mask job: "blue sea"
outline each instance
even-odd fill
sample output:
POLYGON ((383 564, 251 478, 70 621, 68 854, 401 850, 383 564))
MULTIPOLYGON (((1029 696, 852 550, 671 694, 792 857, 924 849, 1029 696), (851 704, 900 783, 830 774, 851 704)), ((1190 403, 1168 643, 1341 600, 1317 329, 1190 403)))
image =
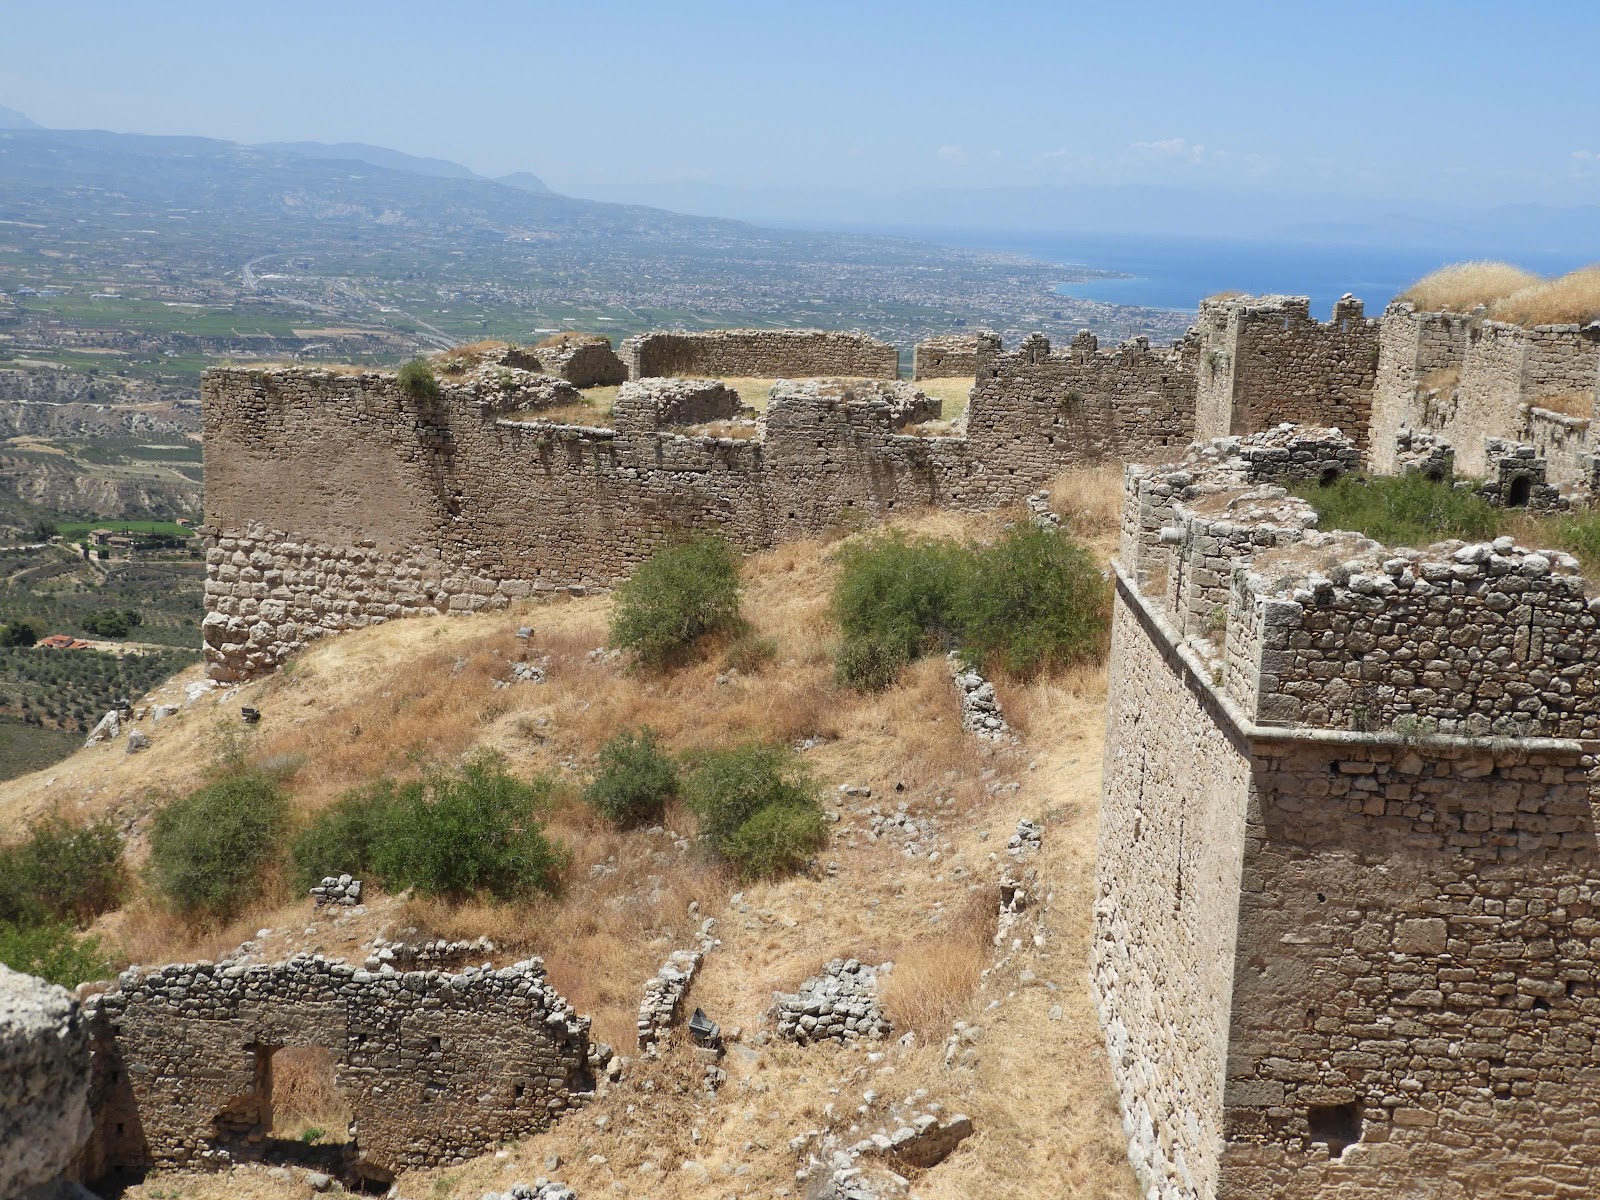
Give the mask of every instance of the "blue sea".
MULTIPOLYGON (((1368 314, 1379 314, 1386 303, 1420 277, 1448 262, 1484 256, 1481 252, 1452 253, 1447 250, 1180 237, 1046 233, 923 232, 915 236, 949 245, 1022 254, 1042 261, 1119 272, 1129 277, 1061 286, 1061 294, 1121 305, 1195 311, 1201 298, 1227 289, 1259 294, 1309 295, 1314 315, 1326 320, 1335 301, 1347 291, 1365 301, 1368 314)), ((1562 273, 1592 261, 1592 256, 1519 253, 1512 261, 1544 274, 1562 273)))

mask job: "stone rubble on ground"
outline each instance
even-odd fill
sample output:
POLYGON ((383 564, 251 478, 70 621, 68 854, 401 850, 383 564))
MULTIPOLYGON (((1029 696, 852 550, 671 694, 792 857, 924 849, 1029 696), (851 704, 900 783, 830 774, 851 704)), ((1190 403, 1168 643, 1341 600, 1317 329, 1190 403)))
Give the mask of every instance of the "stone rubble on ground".
POLYGON ((715 918, 707 917, 702 924, 697 946, 692 949, 674 950, 660 969, 645 985, 637 1022, 637 1044, 647 1057, 655 1054, 659 1044, 682 1017, 684 1001, 704 956, 716 943, 711 934, 716 924, 715 918))
POLYGON ((796 1181, 813 1200, 881 1200, 906 1194, 910 1182, 893 1168, 926 1170, 942 1162, 975 1131, 972 1120, 963 1113, 942 1117, 942 1104, 924 1104, 925 1093, 918 1092, 906 1106, 894 1105, 876 1131, 847 1144, 838 1130, 810 1131, 790 1140, 791 1147, 806 1154, 806 1164, 796 1172, 796 1181))
POLYGON ((360 904, 362 896, 362 881, 346 873, 337 876, 324 877, 320 883, 310 888, 310 894, 314 899, 316 907, 328 905, 353 906, 360 904))
POLYGON ((992 683, 984 679, 979 673, 964 666, 957 652, 952 651, 948 656, 952 674, 961 696, 962 720, 963 727, 983 740, 994 742, 1002 741, 1010 731, 1004 719, 992 683))
POLYGON ((531 1185, 520 1182, 513 1184, 511 1188, 504 1192, 484 1192, 480 1200, 576 1200, 577 1192, 571 1187, 562 1182, 539 1177, 531 1185))
POLYGON ((775 994, 778 1037, 804 1044, 824 1040, 845 1041, 860 1038, 882 1038, 891 1032, 891 1024, 878 1001, 878 975, 892 970, 892 962, 875 967, 857 961, 836 959, 828 963, 822 975, 807 979, 795 994, 775 994))
POLYGON ((90 733, 84 743, 85 748, 107 741, 114 740, 120 735, 122 714, 119 709, 111 709, 103 716, 90 733))
POLYGON ((151 745, 150 738, 137 728, 129 730, 126 743, 126 753, 133 754, 145 750, 151 745))

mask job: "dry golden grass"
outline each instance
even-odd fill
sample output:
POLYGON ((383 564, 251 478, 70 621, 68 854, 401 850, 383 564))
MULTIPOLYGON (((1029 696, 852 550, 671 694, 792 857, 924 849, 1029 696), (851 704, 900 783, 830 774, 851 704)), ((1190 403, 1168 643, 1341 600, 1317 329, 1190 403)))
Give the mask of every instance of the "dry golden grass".
POLYGON ((1087 541, 1098 542, 1116 538, 1120 532, 1124 468, 1117 462, 1067 471, 1057 477, 1050 486, 1050 504, 1053 511, 1062 517, 1071 533, 1087 541))
POLYGON ((563 331, 545 337, 533 344, 535 349, 558 347, 573 343, 603 343, 608 346, 613 343, 608 335, 573 331, 563 331))
POLYGON ((1246 297, 1248 293, 1235 289, 1226 289, 1204 297, 1204 301, 1224 301, 1246 297))
POLYGON ((941 401, 941 419, 948 422, 954 422, 964 415, 969 405, 970 394, 975 382, 974 377, 953 377, 915 381, 912 386, 941 401))
POLYGON ((320 1144, 336 1144, 348 1141, 352 1110, 336 1083, 334 1058, 327 1048, 320 1046, 293 1046, 274 1051, 271 1061, 272 1137, 297 1140, 309 1132, 317 1132, 315 1141, 320 1144))
POLYGON ((1554 279, 1533 282, 1497 301, 1491 308, 1491 314, 1495 319, 1527 325, 1586 323, 1600 316, 1600 263, 1579 269, 1554 279))
POLYGON ((1456 390, 1460 383, 1461 372, 1459 368, 1435 368, 1424 375, 1418 385, 1418 392, 1434 392, 1446 395, 1456 390))
POLYGON ((967 1011, 994 953, 993 940, 999 914, 993 898, 986 890, 970 894, 967 903, 939 926, 940 933, 909 944, 894 956, 895 967, 881 988, 881 1000, 897 1031, 914 1031, 923 1042, 934 1042, 948 1036, 952 1023, 967 1011))
POLYGON ((1595 391, 1588 392, 1571 392, 1541 397, 1531 401, 1531 406, 1566 415, 1588 419, 1593 417, 1597 398, 1595 391))
POLYGON ((1542 282, 1539 276, 1509 263, 1478 259, 1448 265, 1424 276, 1396 298, 1413 303, 1420 312, 1444 311, 1466 313, 1481 305, 1489 305, 1542 282))

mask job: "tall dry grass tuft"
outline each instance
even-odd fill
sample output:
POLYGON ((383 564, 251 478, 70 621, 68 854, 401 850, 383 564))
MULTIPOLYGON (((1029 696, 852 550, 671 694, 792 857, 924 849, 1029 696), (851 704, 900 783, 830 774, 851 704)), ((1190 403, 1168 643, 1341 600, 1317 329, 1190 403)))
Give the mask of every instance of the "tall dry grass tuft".
POLYGON ((1570 392, 1537 398, 1531 402, 1531 406, 1566 415, 1588 419, 1593 417, 1598 395, 1593 391, 1587 392, 1570 392))
POLYGON ((1461 372, 1459 368, 1435 368, 1424 375, 1418 385, 1419 392, 1435 392, 1448 394, 1456 389, 1460 382, 1461 372))
POLYGON ((1124 468, 1119 462, 1069 470, 1056 477, 1050 488, 1051 509, 1064 519, 1070 532, 1087 541, 1117 536, 1120 528, 1123 491, 1124 468))
POLYGON ((969 894, 964 906, 949 913, 941 933, 906 946, 894 958, 894 967, 881 986, 880 999, 897 1032, 913 1031, 925 1045, 948 1036, 952 1022, 968 1011, 993 953, 993 942, 998 920, 998 908, 994 893, 985 887, 969 894))
POLYGON ((1594 264, 1547 281, 1536 281, 1497 301, 1491 308, 1491 316, 1496 319, 1526 325, 1586 323, 1600 317, 1600 264, 1594 264))
POLYGON ((1474 260, 1447 265, 1425 276, 1396 298, 1411 302, 1420 311, 1466 313, 1481 305, 1488 305, 1543 282, 1538 275, 1509 263, 1487 260, 1474 260))
POLYGON ((334 1057, 326 1047, 314 1045, 285 1047, 274 1052, 271 1059, 272 1101, 272 1132, 274 1137, 298 1140, 304 1138, 324 1145, 348 1142, 352 1109, 336 1083, 334 1057))

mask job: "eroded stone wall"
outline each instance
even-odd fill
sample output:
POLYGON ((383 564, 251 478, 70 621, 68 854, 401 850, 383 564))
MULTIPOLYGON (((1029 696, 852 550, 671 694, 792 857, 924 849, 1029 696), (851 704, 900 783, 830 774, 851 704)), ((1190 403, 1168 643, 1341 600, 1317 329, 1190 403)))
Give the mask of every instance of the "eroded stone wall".
POLYGON ((301 954, 284 963, 206 962, 124 972, 115 990, 91 999, 89 1013, 95 1036, 95 1136, 89 1176, 119 1167, 175 1166, 210 1167, 263 1156, 272 1132, 272 1056, 285 1047, 322 1046, 336 1063, 336 1084, 352 1112, 355 1144, 351 1173, 382 1179, 399 1170, 458 1162, 537 1131, 592 1094, 587 1018, 578 1015, 548 983, 538 959, 497 970, 372 970, 301 954))
POLYGON ((628 338, 620 346, 630 380, 653 376, 738 376, 797 378, 829 376, 893 379, 898 376, 898 348, 861 333, 784 329, 780 330, 718 330, 699 332, 653 332, 628 338))
POLYGON ((1379 321, 1366 319, 1362 303, 1347 295, 1335 304, 1330 320, 1322 324, 1311 317, 1307 298, 1282 296, 1221 298, 1202 301, 1197 331, 1204 346, 1196 433, 1200 438, 1259 432, 1285 422, 1339 428, 1363 446, 1367 444, 1373 392, 1379 360, 1379 321))
POLYGON ((628 420, 608 430, 505 417, 501 393, 449 384, 434 398, 406 396, 391 375, 287 369, 209 371, 204 384, 207 446, 207 615, 202 625, 210 672, 218 679, 238 679, 275 666, 305 643, 331 632, 412 614, 482 610, 557 587, 607 585, 689 530, 712 530, 751 550, 849 521, 927 504, 974 510, 1018 502, 1067 466, 1126 456, 1165 456, 1181 438, 1152 397, 1094 404, 1095 420, 1081 424, 1052 400, 1037 401, 1017 372, 1051 372, 1021 353, 997 356, 990 390, 970 403, 967 437, 925 436, 919 429, 940 407, 906 383, 866 380, 813 381, 781 387, 751 438, 685 435, 628 420))

